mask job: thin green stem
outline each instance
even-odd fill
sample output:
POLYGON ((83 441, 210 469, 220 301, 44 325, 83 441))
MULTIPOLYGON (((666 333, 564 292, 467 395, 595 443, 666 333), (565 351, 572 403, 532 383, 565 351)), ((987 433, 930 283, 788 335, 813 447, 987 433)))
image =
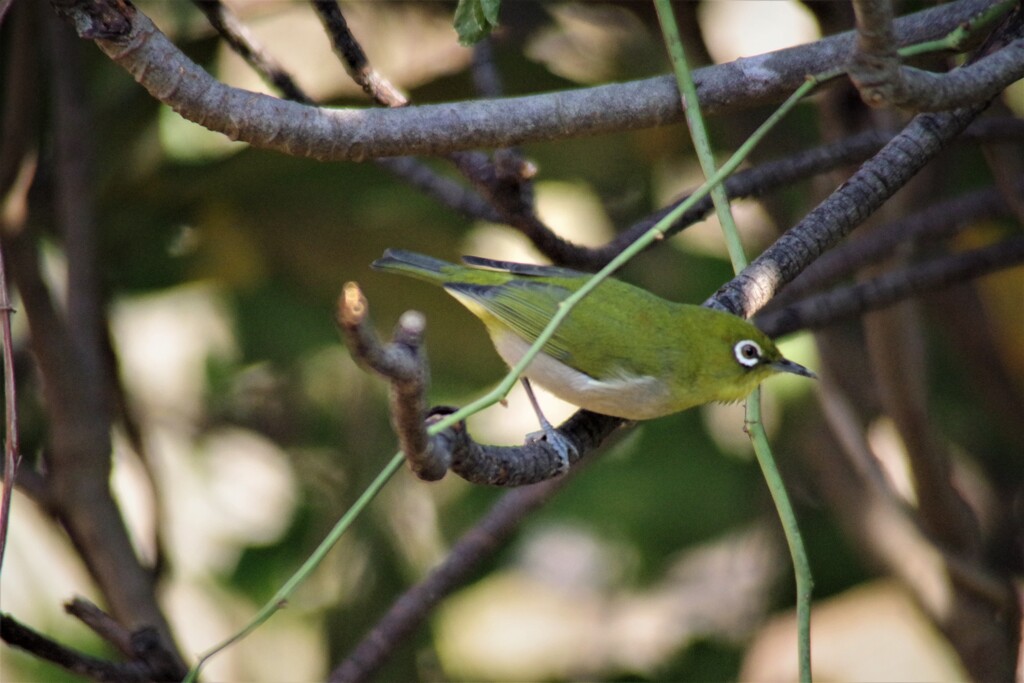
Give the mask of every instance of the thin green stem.
MULTIPOLYGON (((761 418, 760 388, 756 388, 746 401, 746 425, 761 469, 771 494, 785 534, 792 558, 797 591, 798 665, 801 683, 811 681, 810 632, 810 616, 811 594, 813 583, 808 560, 794 511, 770 447, 761 418)), ((654 0, 656 9, 673 65, 695 149, 706 177, 712 177, 715 173, 714 155, 710 139, 701 113, 696 89, 680 38, 673 10, 669 0, 654 0)), ((719 184, 712 187, 711 193, 722 228, 734 270, 738 274, 748 263, 724 186, 719 184)))
POLYGON ((759 386, 748 399, 746 406, 746 416, 748 431, 754 450, 780 519, 790 552, 796 580, 796 609, 798 628, 798 663, 801 683, 809 682, 811 678, 810 624, 813 581, 810 565, 800 532, 795 513, 771 450, 761 419, 761 390, 759 386))
POLYGON ((403 464, 404 456, 400 451, 390 461, 339 520, 324 539, 302 565, 281 587, 244 628, 202 655, 184 679, 184 683, 193 683, 206 662, 219 652, 244 638, 270 618, 276 612, 286 606, 292 594, 319 565, 356 519, 403 464))
POLYGON ((989 27, 1001 18, 1017 4, 1019 0, 1005 0, 992 5, 968 22, 961 25, 942 38, 904 47, 898 50, 898 54, 902 57, 910 57, 933 52, 948 51, 958 51, 976 33, 989 27))
MULTIPOLYGON (((682 104, 696 152, 705 177, 710 178, 716 171, 713 148, 700 108, 696 87, 686 58, 685 51, 670 2, 666 0, 655 0, 655 7, 673 66, 679 91, 682 97, 682 104)), ((724 185, 718 184, 712 187, 710 192, 723 232, 731 262, 739 269, 746 266, 746 257, 724 185)))

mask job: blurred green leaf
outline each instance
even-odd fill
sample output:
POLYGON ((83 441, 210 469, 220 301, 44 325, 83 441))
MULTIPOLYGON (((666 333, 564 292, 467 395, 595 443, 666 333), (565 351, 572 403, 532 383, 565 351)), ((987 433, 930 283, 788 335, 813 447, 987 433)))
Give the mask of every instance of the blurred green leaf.
POLYGON ((500 0, 460 0, 455 12, 454 25, 459 37, 460 44, 470 46, 486 37, 498 23, 498 12, 500 5, 500 0))

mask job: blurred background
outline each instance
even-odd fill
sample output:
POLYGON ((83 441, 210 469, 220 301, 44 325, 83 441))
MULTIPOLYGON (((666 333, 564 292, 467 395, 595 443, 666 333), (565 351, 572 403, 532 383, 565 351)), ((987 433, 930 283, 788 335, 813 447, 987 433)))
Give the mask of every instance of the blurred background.
MULTIPOLYGON (((111 484, 143 563, 164 555, 160 597, 185 653, 200 653, 236 631, 291 575, 397 449, 386 413, 386 385, 353 364, 333 325, 336 298, 346 280, 360 282, 382 334, 409 308, 426 313, 432 404, 464 405, 498 382, 506 371, 477 321, 441 290, 371 271, 368 264, 390 246, 456 260, 461 253, 541 263, 542 257, 511 228, 465 219, 371 164, 325 164, 247 148, 185 121, 153 99, 87 41, 74 39, 74 67, 87 84, 94 180, 102 282, 121 377, 142 441, 116 431, 111 484)), ((466 586, 453 595, 390 661, 379 680, 718 680, 795 676, 792 570, 771 502, 743 430, 743 406, 711 405, 633 427, 616 438, 466 586)), ((311 681, 325 677, 403 590, 423 576, 503 492, 468 484, 453 475, 429 484, 402 470, 282 612, 207 665, 211 681, 311 681)), ((811 381, 782 376, 765 385, 766 422, 806 536, 815 578, 815 663, 820 677, 835 680, 955 680, 965 675, 950 647, 904 592, 857 548, 820 493, 808 461, 825 459, 830 445, 811 381)), ((538 213, 560 236, 595 246, 702 181, 684 125, 527 146, 522 153, 537 166, 538 213)), ((506 1, 493 52, 509 96, 659 75, 670 71, 652 10, 644 3, 538 3, 506 1)), ((453 2, 345 3, 345 16, 375 67, 419 104, 473 99, 469 49, 458 46, 451 24, 453 2)), ((96 636, 62 612, 61 603, 78 594, 103 602, 65 536, 33 502, 19 493, 14 502, 2 589, 3 609, 51 637, 101 656, 114 656, 96 636)), ((720 0, 679 4, 696 62, 723 62, 817 39, 848 20, 845 4, 720 0)), ((999 493, 969 473, 979 451, 988 470, 1008 473, 998 490, 1019 490, 1020 442, 994 423, 970 384, 961 354, 927 311, 929 401, 983 508, 999 493)), ((332 53, 321 24, 303 2, 227 2, 316 100, 338 106, 368 106, 332 53)), ((633 261, 618 276, 673 300, 700 303, 732 276, 716 221, 710 218, 633 261)), ((226 84, 271 92, 220 40, 191 3, 142 1, 138 5, 184 51, 226 84)), ((979 289, 1015 389, 1023 390, 1024 273, 1019 269, 985 279, 979 289)), ((749 254, 755 254, 813 206, 824 186, 808 181, 734 206, 749 254)), ((513 444, 537 426, 519 391, 469 422, 478 441, 513 444)), ((820 143, 818 106, 812 100, 788 117, 756 154, 761 160, 820 143)), ((46 419, 36 379, 28 362, 18 377, 23 451, 30 467, 43 447, 46 419)), ((69 674, 5 646, 0 675, 6 681, 67 681, 69 674)), ((755 109, 710 121, 712 136, 724 156, 772 110, 755 109)), ((58 289, 66 273, 65 253, 45 214, 36 220, 46 280, 58 289)), ((867 438, 899 482, 901 440, 885 416, 876 417, 867 438)), ((812 368, 820 366, 812 338, 801 333, 782 340, 785 355, 812 368)), ((46 195, 49 137, 43 136, 36 195, 46 195)), ((574 409, 542 395, 546 413, 556 424, 574 409)), ((978 150, 962 150, 950 166, 977 168, 978 150)), ((967 187, 974 182, 967 171, 946 175, 945 187, 967 187)), ((1024 91, 1007 92, 1001 106, 1020 113, 1024 91)), ((26 319, 15 314, 16 343, 25 350, 26 319)), ((978 240, 1006 226, 986 224, 963 238, 978 240)), ((52 16, 55 31, 72 32, 52 16)))

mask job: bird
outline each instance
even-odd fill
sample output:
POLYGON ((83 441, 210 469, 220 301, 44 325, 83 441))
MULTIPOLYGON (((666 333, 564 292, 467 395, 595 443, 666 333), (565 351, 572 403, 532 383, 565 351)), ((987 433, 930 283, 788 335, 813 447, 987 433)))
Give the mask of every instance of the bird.
MULTIPOLYGON (((521 375, 523 383, 546 438, 558 454, 561 466, 567 470, 574 447, 545 419, 529 383, 533 381, 561 399, 586 410, 633 421, 648 420, 711 402, 731 403, 741 400, 766 378, 785 372, 815 379, 813 371, 784 357, 772 339, 750 322, 732 314, 697 305, 669 301, 621 280, 606 278, 575 305, 521 375)), ((510 367, 517 364, 557 312, 561 303, 584 285, 592 274, 561 267, 510 262, 463 255, 461 265, 407 250, 389 249, 370 265, 376 270, 408 276, 440 286, 482 321, 497 352, 510 367)))

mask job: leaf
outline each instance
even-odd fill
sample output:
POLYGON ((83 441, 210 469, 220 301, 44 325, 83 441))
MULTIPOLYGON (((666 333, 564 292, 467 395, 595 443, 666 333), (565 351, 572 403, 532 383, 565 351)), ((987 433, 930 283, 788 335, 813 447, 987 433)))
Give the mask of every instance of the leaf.
POLYGON ((469 46, 485 38, 498 24, 498 15, 501 0, 459 0, 454 17, 454 26, 459 38, 460 45, 469 46))

